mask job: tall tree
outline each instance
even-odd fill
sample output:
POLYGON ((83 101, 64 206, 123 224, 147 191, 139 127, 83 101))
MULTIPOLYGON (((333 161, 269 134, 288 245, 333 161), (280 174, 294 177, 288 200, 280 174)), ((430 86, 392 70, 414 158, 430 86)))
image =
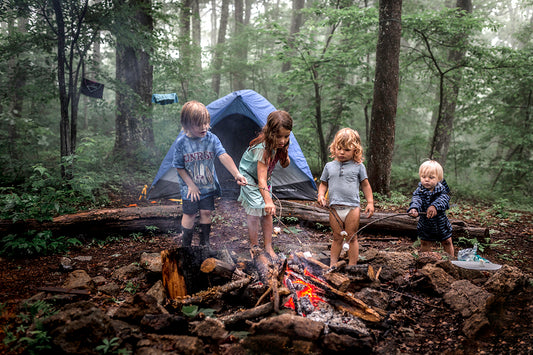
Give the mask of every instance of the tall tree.
MULTIPOLYGON (((299 32, 301 27, 303 23, 303 14, 301 10, 305 7, 305 0, 292 0, 291 21, 290 29, 289 34, 289 38, 287 42, 288 47, 292 50, 294 46, 294 36, 299 32)), ((286 98, 285 93, 286 87, 281 87, 278 101, 284 105, 286 110, 290 112, 290 103, 285 103, 286 98)), ((282 62, 281 72, 284 73, 290 70, 291 66, 291 62, 288 60, 282 62)))
MULTIPOLYGON (((451 72, 449 76, 442 79, 440 91, 440 101, 430 152, 430 157, 438 159, 442 165, 445 165, 453 131, 453 125, 462 76, 460 68, 463 66, 462 62, 467 48, 464 45, 458 48, 451 48, 448 55, 448 61, 450 66, 457 69, 451 72)), ((459 17, 472 12, 472 5, 471 0, 457 0, 456 9, 459 17)), ((454 42, 459 43, 465 43, 468 38, 468 32, 460 32, 454 37, 454 42)))
POLYGON ((191 20, 193 0, 183 0, 180 4, 179 24, 180 52, 180 58, 182 75, 181 84, 181 96, 184 101, 188 101, 189 93, 189 79, 192 68, 191 64, 192 60, 191 33, 191 20))
POLYGON ((151 41, 153 26, 153 19, 151 13, 151 0, 120 0, 118 2, 123 11, 120 17, 120 24, 115 34, 117 38, 116 59, 116 77, 119 84, 116 94, 117 113, 115 124, 116 129, 115 150, 116 154, 134 158, 133 154, 144 147, 153 152, 155 144, 151 117, 149 111, 151 104, 153 77, 153 68, 150 63, 151 41), (136 31, 137 35, 132 37, 130 31, 136 31))
MULTIPOLYGON (((54 16, 54 20, 49 19, 51 14, 47 5, 42 5, 41 14, 47 21, 56 35, 57 45, 57 70, 60 105, 60 151, 62 160, 67 162, 62 168, 62 175, 66 178, 72 178, 71 161, 76 149, 78 106, 79 100, 78 83, 81 67, 87 52, 92 44, 98 31, 98 26, 89 26, 88 20, 89 9, 88 0, 80 2, 72 0, 68 1, 52 0, 51 4, 54 16)), ((94 13, 91 20, 95 21, 94 13)))
POLYGON ((376 52, 376 63, 374 93, 371 117, 369 149, 369 167, 368 174, 374 191, 386 195, 390 195, 390 182, 392 159, 394 150, 395 128, 399 82, 399 60, 401 33, 401 18, 402 0, 380 0, 379 7, 379 27, 378 42, 376 52))
POLYGON ((246 49, 247 48, 246 41, 247 41, 244 29, 244 0, 234 0, 234 23, 233 48, 232 53, 235 53, 235 58, 232 62, 232 91, 243 90, 245 87, 244 81, 245 77, 245 70, 242 69, 246 66, 246 60, 247 56, 246 49))
POLYGON ((225 46, 226 38, 226 34, 228 21, 229 11, 229 0, 222 0, 222 4, 220 16, 220 22, 219 26, 217 43, 215 48, 212 65, 213 70, 212 83, 212 88, 218 97, 219 96, 220 90, 221 75, 220 71, 222 67, 224 50, 225 46))

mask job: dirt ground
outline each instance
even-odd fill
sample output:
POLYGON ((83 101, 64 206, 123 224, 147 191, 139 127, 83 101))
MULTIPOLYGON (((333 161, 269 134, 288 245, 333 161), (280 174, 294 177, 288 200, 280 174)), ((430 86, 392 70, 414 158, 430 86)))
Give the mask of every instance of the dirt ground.
MULTIPOLYGON (((461 331, 463 319, 452 311, 425 307, 421 304, 404 300, 399 304, 407 330, 413 333, 407 335, 389 334, 390 339, 383 339, 375 353, 399 353, 522 354, 533 354, 532 302, 533 288, 531 284, 533 269, 533 223, 531 214, 517 213, 506 219, 483 215, 482 221, 474 215, 465 222, 475 226, 488 226, 492 231, 492 247, 485 249, 481 255, 494 263, 516 266, 529 276, 529 283, 517 293, 509 296, 504 305, 504 310, 498 313, 500 318, 491 320, 494 326, 476 339, 467 339, 461 331)), ((64 254, 27 259, 0 259, 0 304, 3 310, 0 320, 0 329, 4 328, 17 313, 16 305, 37 293, 40 287, 59 286, 66 280, 66 272, 62 271, 60 261, 64 254)), ((93 277, 99 275, 107 277, 116 268, 138 262, 142 252, 157 252, 174 247, 173 234, 132 235, 104 243, 93 242, 70 251, 67 256, 73 259, 82 255, 87 261, 78 261, 78 266, 84 269, 93 277)), ((236 258, 250 258, 244 213, 236 201, 219 200, 214 214, 211 241, 213 248, 228 248, 236 258)), ((278 226, 289 229, 292 233, 282 233, 275 237, 273 243, 276 251, 286 253, 293 251, 311 251, 315 257, 327 262, 331 234, 327 228, 297 221, 284 219, 278 226)), ((361 252, 369 248, 383 250, 416 252, 411 239, 407 237, 386 235, 371 235, 363 233, 359 236, 361 252)), ((377 205, 377 210, 392 212, 387 208, 377 205)), ((122 206, 127 206, 129 201, 121 201, 122 206)), ((0 345, 0 353, 8 351, 0 345)), ((197 235, 193 241, 193 245, 198 243, 197 235)), ((145 291, 142 284, 138 292, 145 291)), ((456 252, 463 247, 456 245, 456 252)), ((430 301, 432 295, 424 295, 430 301)), ((140 203, 132 199, 131 203, 140 203)))

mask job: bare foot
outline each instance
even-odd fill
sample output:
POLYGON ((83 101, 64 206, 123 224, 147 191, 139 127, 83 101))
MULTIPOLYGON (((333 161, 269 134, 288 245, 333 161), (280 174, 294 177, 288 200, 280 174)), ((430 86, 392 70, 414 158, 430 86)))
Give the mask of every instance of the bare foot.
POLYGON ((274 260, 278 260, 278 256, 277 255, 273 249, 272 247, 265 247, 265 251, 269 254, 273 261, 274 260))

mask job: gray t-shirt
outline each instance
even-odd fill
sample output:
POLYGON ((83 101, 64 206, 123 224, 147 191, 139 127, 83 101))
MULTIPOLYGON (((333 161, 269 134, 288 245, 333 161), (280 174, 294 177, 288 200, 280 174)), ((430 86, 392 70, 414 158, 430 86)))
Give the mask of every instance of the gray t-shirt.
POLYGON ((330 205, 341 205, 359 207, 360 205, 359 190, 360 186, 360 182, 368 178, 365 166, 361 163, 356 163, 352 160, 344 163, 334 160, 326 164, 324 168, 320 179, 328 184, 328 190, 330 205))

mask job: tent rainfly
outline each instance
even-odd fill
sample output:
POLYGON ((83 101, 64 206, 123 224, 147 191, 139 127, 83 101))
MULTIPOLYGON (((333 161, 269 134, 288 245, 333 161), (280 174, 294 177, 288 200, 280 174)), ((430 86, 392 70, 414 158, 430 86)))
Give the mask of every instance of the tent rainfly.
MULTIPOLYGON (((237 166, 250 141, 255 138, 265 124, 269 113, 277 109, 269 101, 259 94, 252 90, 241 90, 232 93, 211 103, 207 106, 211 119, 211 132, 217 135, 227 152, 233 159, 237 166)), ((275 168, 272 179, 272 191, 277 199, 316 200, 317 189, 310 170, 302 151, 292 132, 291 132, 289 149, 290 165, 284 169, 278 164, 275 168)), ((152 183, 147 195, 147 199, 165 199, 180 198, 177 174, 177 170, 171 166, 177 137, 162 162, 155 178, 152 183)), ((217 159, 215 163, 216 172, 222 189, 221 193, 223 198, 234 199, 238 197, 240 188, 229 173, 217 159)))

